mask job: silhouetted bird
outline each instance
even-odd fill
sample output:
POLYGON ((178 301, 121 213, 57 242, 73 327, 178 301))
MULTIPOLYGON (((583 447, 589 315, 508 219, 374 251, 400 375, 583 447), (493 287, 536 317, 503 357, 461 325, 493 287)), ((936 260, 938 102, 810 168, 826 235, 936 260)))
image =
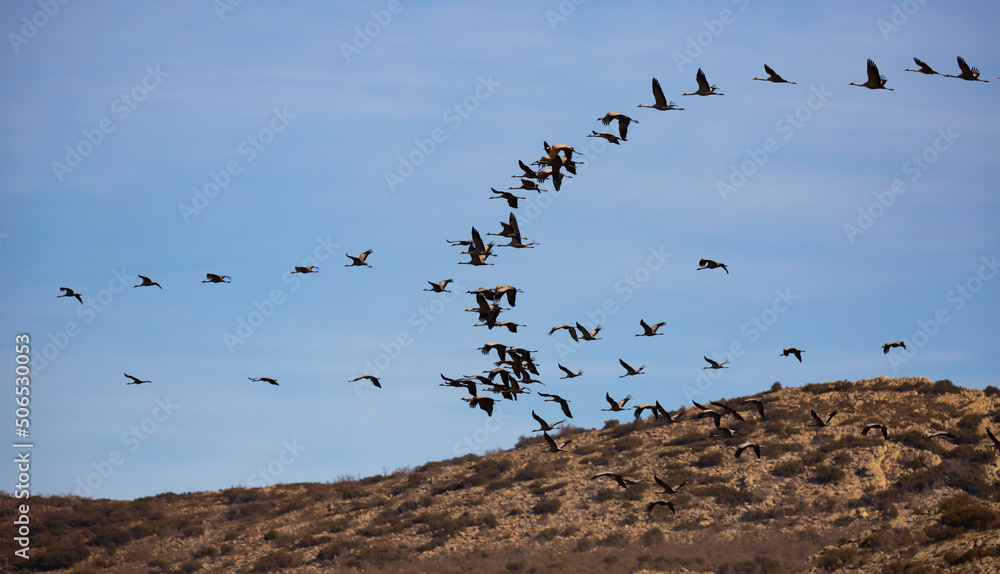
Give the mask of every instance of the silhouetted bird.
POLYGON ((775 83, 784 83, 795 84, 795 82, 790 82, 785 80, 766 64, 764 64, 765 71, 770 75, 766 78, 755 77, 753 80, 758 80, 769 81, 775 83))
POLYGON ((864 437, 870 430, 875 429, 880 429, 885 439, 889 438, 888 437, 888 433, 887 426, 883 424, 879 423, 869 423, 864 425, 861 433, 864 437))
POLYGON ((617 121, 619 133, 622 140, 626 140, 628 127, 630 123, 638 123, 638 122, 623 114, 615 112, 610 112, 601 118, 598 118, 597 121, 601 121, 606 127, 613 121, 617 121))
POLYGON ((375 387, 381 388, 380 380, 376 377, 372 375, 368 374, 364 374, 348 382, 356 382, 360 380, 370 380, 375 387))
POLYGON ((684 95, 698 95, 702 96, 713 95, 725 95, 720 92, 717 92, 717 85, 709 85, 706 76, 703 71, 699 68, 696 75, 696 80, 698 84, 698 89, 694 92, 681 94, 684 95))
POLYGON ((705 357, 702 358, 710 364, 702 369, 713 369, 730 368, 723 366, 730 362, 728 360, 721 363, 705 357))
POLYGON ((640 366, 637 370, 620 359, 619 361, 622 366, 626 369, 626 374, 619 376, 619 378, 623 378, 627 376, 643 374, 644 365, 640 366))
POLYGON ((665 506, 669 508, 672 513, 676 514, 676 510, 672 501, 666 501, 659 500, 650 502, 646 506, 646 512, 650 513, 658 506, 665 506))
POLYGON ((550 452, 559 452, 564 451, 565 447, 573 441, 567 440, 561 444, 557 444, 554 439, 545 432, 543 436, 545 440, 548 445, 550 452))
POLYGON ((627 395, 623 400, 617 401, 613 400, 607 392, 606 397, 607 402, 611 405, 611 408, 603 409, 601 410, 604 411, 618 412, 624 410, 624 405, 631 399, 631 395, 627 395))
POLYGON ((533 432, 545 431, 554 430, 564 421, 560 421, 555 423, 549 424, 532 410, 532 417, 540 424, 540 428, 532 431, 533 432))
POLYGON ((648 336, 663 335, 657 332, 658 328, 666 324, 664 322, 660 322, 655 324, 651 326, 646 323, 643 319, 640 319, 640 324, 643 329, 644 333, 637 334, 634 336, 648 336))
POLYGON ((766 419, 764 412, 764 404, 762 400, 758 399, 748 399, 744 401, 743 400, 743 404, 754 404, 762 419, 766 419))
POLYGON ((757 443, 748 441, 743 443, 738 446, 735 452, 735 458, 740 458, 741 454, 748 448, 752 448, 757 458, 760 458, 760 450, 761 446, 757 443))
POLYGON ((277 381, 275 379, 267 377, 248 377, 250 381, 257 382, 266 382, 270 384, 275 386, 279 386, 277 381))
POLYGON ((951 77, 958 78, 970 81, 978 81, 987 82, 986 80, 982 80, 979 78, 980 74, 978 68, 970 67, 963 58, 958 56, 957 61, 961 71, 959 75, 944 74, 945 77, 951 77))
POLYGON ((363 252, 357 257, 345 254, 351 261, 351 263, 344 265, 349 267, 352 266, 363 266, 372 267, 365 262, 367 258, 373 251, 370 249, 363 252))
POLYGON ((162 286, 158 283, 153 281, 148 277, 142 275, 138 275, 142 281, 141 283, 133 286, 134 287, 155 286, 159 287, 162 291, 162 286))
POLYGON ((641 104, 636 107, 643 107, 655 109, 663 111, 670 110, 684 110, 684 108, 678 108, 673 101, 667 102, 659 82, 655 77, 652 80, 652 89, 654 97, 654 105, 645 105, 641 104))
POLYGON ((868 79, 863 83, 851 83, 848 85, 852 85, 866 87, 870 89, 886 89, 891 91, 894 89, 885 87, 886 80, 885 76, 879 74, 878 69, 873 60, 869 59, 867 61, 867 71, 868 79))
POLYGON ((575 373, 569 369, 565 367, 560 364, 557 364, 558 368, 567 374, 559 379, 565 379, 574 378, 582 375, 583 371, 581 370, 575 373))
POLYGON ((810 414, 814 421, 815 421, 815 425, 808 425, 811 426, 824 427, 829 426, 832 419, 837 413, 837 410, 831 411, 824 421, 814 410, 810 410, 810 414))
POLYGON ((548 394, 539 392, 537 396, 547 397, 544 402, 555 402, 559 404, 561 408, 563 413, 569 418, 573 418, 568 405, 569 401, 557 395, 553 394, 548 394))
POLYGON ((728 275, 728 269, 726 264, 716 262, 712 260, 706 259, 700 259, 699 266, 696 270, 708 269, 723 268, 728 275))
POLYGON ((678 485, 672 486, 666 483, 660 479, 654 474, 654 480, 656 484, 663 488, 665 494, 677 494, 686 484, 686 482, 682 483, 678 485))
POLYGON ((81 294, 75 292, 72 288, 60 287, 62 294, 57 296, 57 298, 62 297, 73 297, 77 298, 80 303, 83 304, 82 298, 81 294))
POLYGON ((627 488, 628 486, 640 484, 641 481, 638 481, 627 479, 618 474, 610 472, 602 472, 592 477, 591 480, 596 480, 594 479, 605 477, 613 479, 617 484, 623 488, 627 488))
POLYGON ((915 57, 913 59, 915 63, 919 66, 919 69, 906 69, 905 71, 917 72, 929 75, 940 74, 934 70, 928 65, 919 59, 915 57))
POLYGON ((883 344, 882 348, 884 354, 888 354, 888 353, 891 348, 900 347, 906 349, 907 347, 903 341, 897 341, 893 342, 888 342, 883 344))
POLYGON ((208 282, 211 283, 230 283, 231 281, 230 276, 224 275, 220 275, 212 273, 206 273, 206 280, 202 281, 204 283, 208 282))
POLYGON ((452 292, 448 290, 447 291, 446 286, 454 280, 451 279, 446 279, 436 283, 429 281, 427 282, 431 285, 431 289, 422 289, 425 291, 431 291, 436 293, 447 292, 452 292))

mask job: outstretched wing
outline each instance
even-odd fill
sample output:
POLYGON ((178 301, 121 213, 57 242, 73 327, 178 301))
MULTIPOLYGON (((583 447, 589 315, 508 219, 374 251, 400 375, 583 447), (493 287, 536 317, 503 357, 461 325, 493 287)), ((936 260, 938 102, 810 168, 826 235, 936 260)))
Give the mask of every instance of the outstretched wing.
POLYGON ((655 76, 652 80, 652 89, 656 106, 660 107, 665 106, 667 102, 660 84, 655 76))
POLYGON ((697 72, 696 79, 699 86, 699 90, 706 90, 706 91, 711 89, 707 81, 706 76, 700 67, 697 72))
POLYGON ((867 69, 868 81, 875 85, 879 85, 881 82, 881 78, 878 70, 873 60, 869 59, 867 61, 867 69))

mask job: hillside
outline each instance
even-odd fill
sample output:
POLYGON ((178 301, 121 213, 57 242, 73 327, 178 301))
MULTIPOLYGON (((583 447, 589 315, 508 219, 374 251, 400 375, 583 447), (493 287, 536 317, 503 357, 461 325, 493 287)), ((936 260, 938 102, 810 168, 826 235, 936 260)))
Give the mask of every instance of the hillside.
MULTIPOLYGON (((1000 464, 985 428, 1000 429, 1000 391, 964 389, 946 381, 880 378, 852 383, 845 381, 774 390, 754 396, 764 400, 766 421, 741 396, 721 401, 740 411, 745 420, 721 419, 741 436, 720 438, 710 418, 694 419, 699 409, 689 406, 676 424, 651 419, 618 424, 613 419, 602 429, 565 428, 556 442, 571 440, 566 452, 552 454, 540 437, 525 437, 511 450, 424 464, 410 471, 341 482, 279 485, 260 489, 232 488, 216 492, 162 494, 133 501, 93 500, 69 497, 32 498, 32 561, 26 566, 6 552, 6 571, 139 572, 711 572, 752 573, 841 571, 891 573, 1000 572, 1000 464), (642 482, 624 489, 608 478, 590 479, 605 470, 642 482), (672 485, 687 483, 677 494, 667 496, 653 481, 653 473, 672 485), (809 426, 811 408, 822 416, 837 410, 828 427, 809 426), (750 449, 735 459, 735 446, 747 440, 761 443, 759 460, 750 449), (888 440, 876 429, 862 437, 861 426, 872 421, 888 425, 888 440), (672 500, 676 515, 663 505, 648 513, 645 504, 655 500, 672 500), (947 431, 955 437, 924 438, 932 431, 947 431)), ((3 501, 3 524, 13 523, 14 503, 3 501)), ((616 414, 621 421, 632 421, 631 410, 616 414)))

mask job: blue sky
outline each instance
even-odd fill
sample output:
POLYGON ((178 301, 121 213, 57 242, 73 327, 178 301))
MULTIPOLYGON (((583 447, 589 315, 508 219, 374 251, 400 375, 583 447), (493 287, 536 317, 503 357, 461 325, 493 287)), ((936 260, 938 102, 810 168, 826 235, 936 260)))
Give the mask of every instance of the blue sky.
MULTIPOLYGON (((511 445, 535 427, 530 411, 557 420, 559 409, 530 395, 501 405, 492 419, 459 401, 465 391, 439 387, 439 373, 459 377, 493 367, 476 349, 491 340, 534 350, 546 388, 571 400, 577 426, 601 426, 605 392, 671 408, 786 385, 888 376, 922 376, 974 387, 1000 384, 995 364, 1000 307, 998 214, 1000 57, 995 38, 1000 8, 985 2, 854 2, 831 4, 732 2, 602 4, 591 2, 448 3, 175 3, 170 4, 9 2, 0 6, 3 137, 0 141, 0 316, 1 362, 13 370, 15 335, 31 335, 32 492, 117 498, 365 475, 511 445), (543 141, 575 145, 585 165, 556 193, 529 193, 514 214, 536 249, 501 249, 494 266, 471 268, 446 241, 499 230, 511 210, 489 192, 516 185, 517 161, 541 157, 543 141), (474 326, 472 289, 503 284, 525 291, 501 317, 526 325, 515 334, 474 326), (620 147, 586 136, 610 110, 638 119, 620 147), (905 72, 915 55, 942 73, 957 73, 956 55, 983 70, 984 83, 905 72), (601 340, 576 346, 552 325, 601 323, 601 340), (650 111, 652 76, 685 111, 650 111), (894 91, 858 88, 872 57, 894 91), (699 66, 725 96, 690 96, 699 66), (640 321, 666 321, 662 337, 636 338, 640 321), (765 62, 796 85, 758 82, 765 62), (372 268, 345 268, 347 257, 368 249, 372 268), (694 271, 703 256, 727 263, 730 271, 694 271), (374 368, 384 388, 346 382, 374 368), (427 282, 448 278, 454 295, 424 292, 427 282), (728 370, 704 371, 704 355, 732 360, 728 370), (648 374, 620 380, 619 357, 648 374), (907 340, 909 351, 882 355, 883 341, 907 340), (90 298, 86 305, 56 296, 64 285, 90 298), (231 285, 201 284, 206 272, 231 275, 231 285), (557 363, 585 371, 584 377, 561 381, 557 363), (789 345, 806 350, 802 364, 778 354, 789 345), (314 275, 288 275, 303 263, 320 266, 314 275), (164 289, 131 287, 147 274, 164 289), (123 371, 154 383, 128 387, 123 371), (247 377, 275 377, 277 388, 247 377)), ((1 419, 14 428, 13 383, 1 419)), ((11 492, 17 476, 11 464, 2 488, 11 492)))

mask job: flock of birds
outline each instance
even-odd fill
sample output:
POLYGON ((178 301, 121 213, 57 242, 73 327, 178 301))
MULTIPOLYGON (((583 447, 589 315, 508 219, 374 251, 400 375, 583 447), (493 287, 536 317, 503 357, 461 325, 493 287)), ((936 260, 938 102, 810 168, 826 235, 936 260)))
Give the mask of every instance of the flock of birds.
MULTIPOLYGON (((519 395, 532 393, 527 385, 540 384, 538 366, 530 350, 495 342, 488 342, 477 349, 485 356, 495 352, 497 360, 492 368, 477 374, 451 378, 441 373, 442 386, 463 389, 468 393, 460 399, 492 416, 498 399, 517 401, 519 395), (502 398, 480 394, 480 389, 502 398)), ((577 174, 576 150, 570 145, 543 143, 544 154, 530 165, 518 160, 520 172, 511 177, 520 179, 521 185, 502 192, 492 187, 490 199, 502 199, 513 210, 524 197, 514 195, 513 190, 546 191, 539 186, 551 179, 555 189, 560 190, 563 179, 577 174)), ((446 240, 450 245, 466 248, 461 253, 469 258, 457 263, 475 266, 495 265, 488 260, 495 256, 494 247, 508 247, 514 249, 533 248, 538 245, 522 236, 515 214, 511 212, 499 231, 485 234, 508 239, 508 244, 486 243, 474 226, 468 239, 446 240)), ((477 327, 505 328, 512 334, 525 325, 499 318, 502 312, 514 308, 520 289, 507 284, 468 291, 475 298, 475 306, 465 310, 477 314, 477 327), (504 299, 510 308, 500 307, 504 299)), ((738 430, 721 424, 726 416, 745 422, 744 414, 722 402, 712 401, 713 409, 692 401, 697 409, 696 419, 711 418, 716 435, 729 439, 740 436, 738 430)), ((645 411, 649 410, 655 420, 672 424, 684 415, 684 410, 672 415, 658 401, 626 407, 632 395, 616 400, 606 393, 609 412, 634 411, 635 420, 640 420, 645 411)), ((618 134, 592 131, 587 137, 599 137, 617 145, 627 140, 629 126, 637 121, 622 113, 610 112, 597 119, 606 126, 617 122, 618 134)), ((979 71, 958 57, 959 75, 940 74, 917 58, 913 59, 920 68, 905 70, 930 75, 939 75, 981 82, 979 71)), ((574 341, 596 342, 602 327, 587 329, 579 322, 551 327, 549 336, 564 329, 574 341)), ((551 424, 531 410, 532 416, 541 426, 532 432, 541 432, 551 453, 565 452, 570 440, 558 443, 549 434, 567 419, 551 424)), ((662 111, 685 109, 667 100, 658 79, 652 78, 654 104, 636 106, 662 111)), ((849 84, 874 89, 890 89, 873 61, 867 61, 867 82, 849 84)), ((709 84, 705 72, 698 68, 696 76, 697 90, 682 95, 723 95, 715 84, 709 84)), ((568 399, 553 393, 536 392, 544 401, 557 403, 565 417, 572 418, 568 399)), ((735 446, 734 457, 738 459, 749 449, 760 459, 762 444, 747 440, 735 446)), ((665 322, 648 323, 640 318, 641 331, 636 337, 657 337, 665 322)), ((610 478, 623 488, 641 483, 612 472, 601 472, 591 479, 610 478)), ((428 282, 430 287, 422 290, 434 293, 447 293, 453 278, 428 282)), ((727 264, 704 258, 699 260, 697 270, 721 269, 729 274, 727 264)), ((756 77, 752 80, 792 84, 765 64, 766 77, 756 77)), ((346 267, 370 266, 366 260, 373 250, 367 250, 357 256, 346 254, 350 261, 346 267)), ((812 425, 820 428, 830 426, 836 410, 823 417, 812 410, 812 425)), ((635 368, 619 358, 624 373, 619 378, 645 374, 645 364, 635 368)), ((654 474, 654 482, 667 494, 676 494, 685 484, 669 485, 654 474)), ((862 436, 875 429, 888 439, 888 427, 880 422, 862 426, 862 436)), ((231 283, 231 276, 206 272, 204 283, 231 283)), ((742 403, 754 406, 761 419, 765 419, 765 401, 754 397, 742 403)), ((676 513, 672 500, 653 500, 645 508, 650 512, 661 505, 676 513)), ((365 373, 348 382, 368 381, 378 388, 383 388, 378 377, 365 373)), ((558 364, 565 380, 580 377, 583 373, 558 364)), ((789 346, 779 356, 793 356, 801 363, 803 350, 789 346)), ((72 297, 83 303, 82 295, 69 287, 61 287, 61 297, 72 297)), ((706 369, 728 369, 727 361, 720 363, 705 356, 706 369)), ((133 287, 163 287, 148 277, 139 274, 140 282, 133 287)), ((319 272, 318 266, 295 266, 293 273, 309 274, 319 272)), ((250 381, 278 386, 278 380, 268 377, 248 377, 250 381)), ((907 348, 902 340, 883 344, 883 354, 896 347, 907 348)), ((151 383, 126 373, 129 385, 151 383)), ((937 430, 926 437, 954 437, 949 433, 937 430)), ((989 438, 1000 451, 1000 440, 987 428, 989 438)))

